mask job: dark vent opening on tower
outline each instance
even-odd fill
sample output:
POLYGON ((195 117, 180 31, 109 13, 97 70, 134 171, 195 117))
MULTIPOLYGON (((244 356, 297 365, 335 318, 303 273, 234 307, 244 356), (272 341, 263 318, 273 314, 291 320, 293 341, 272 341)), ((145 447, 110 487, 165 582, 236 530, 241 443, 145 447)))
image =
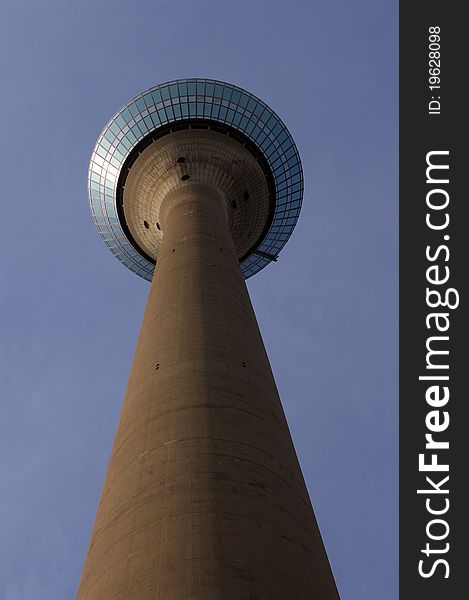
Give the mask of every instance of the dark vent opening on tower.
POLYGON ((144 227, 147 229, 149 229, 149 224, 145 219, 144 221, 144 227))
POLYGON ((186 174, 182 176, 181 179, 183 181, 187 181, 190 177, 190 175, 186 174))
POLYGON ((185 162, 186 158, 185 160, 185 157, 180 157, 177 159, 177 163, 181 164, 185 162))
POLYGON ((160 230, 161 230, 161 228, 159 222, 157 222, 156 225, 157 229, 160 230))

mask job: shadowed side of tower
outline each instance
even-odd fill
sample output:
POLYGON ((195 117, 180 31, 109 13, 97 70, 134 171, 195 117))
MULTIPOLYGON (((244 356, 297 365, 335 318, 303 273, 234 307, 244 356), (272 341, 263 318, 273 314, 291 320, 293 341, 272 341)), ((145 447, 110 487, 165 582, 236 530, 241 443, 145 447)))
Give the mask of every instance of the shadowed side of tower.
POLYGON ((166 197, 162 220, 163 242, 144 317, 143 323, 77 600, 189 600, 285 600, 334 599, 338 597, 297 459, 228 227, 228 217, 223 199, 215 189, 195 183, 166 197))

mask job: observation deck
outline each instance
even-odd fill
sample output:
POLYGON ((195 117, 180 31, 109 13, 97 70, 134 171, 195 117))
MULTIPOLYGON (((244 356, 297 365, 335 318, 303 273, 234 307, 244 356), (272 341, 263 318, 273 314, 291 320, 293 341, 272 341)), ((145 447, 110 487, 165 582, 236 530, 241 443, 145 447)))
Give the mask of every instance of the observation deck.
POLYGON ((89 200, 94 221, 105 244, 121 263, 144 279, 151 281, 164 233, 159 212, 163 198, 167 193, 190 183, 209 184, 222 192, 234 243, 243 275, 247 279, 276 259, 290 236, 298 218, 303 197, 303 177, 300 159, 294 141, 281 119, 260 99, 236 86, 210 79, 182 79, 155 86, 133 98, 114 115, 101 132, 91 156, 88 178, 89 200))

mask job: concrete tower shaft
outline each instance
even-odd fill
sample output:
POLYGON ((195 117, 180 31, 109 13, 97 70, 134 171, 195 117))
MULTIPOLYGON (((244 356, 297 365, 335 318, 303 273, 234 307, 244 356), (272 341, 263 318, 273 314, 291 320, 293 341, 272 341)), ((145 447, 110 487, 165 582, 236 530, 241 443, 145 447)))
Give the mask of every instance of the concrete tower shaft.
POLYGON ((189 182, 167 194, 161 204, 162 239, 139 339, 78 594, 77 600, 322 600, 336 600, 338 596, 240 267, 229 226, 230 216, 224 193, 211 185, 189 182))

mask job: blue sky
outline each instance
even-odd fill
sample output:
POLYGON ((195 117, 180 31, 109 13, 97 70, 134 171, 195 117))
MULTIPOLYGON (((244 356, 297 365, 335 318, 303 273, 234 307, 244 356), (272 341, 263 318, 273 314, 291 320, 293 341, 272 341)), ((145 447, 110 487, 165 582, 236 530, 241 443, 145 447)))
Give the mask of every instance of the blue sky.
POLYGON ((343 600, 396 600, 397 588, 397 2, 366 0, 236 0, 125 1, 119 0, 2 0, 0 26, 2 225, 0 244, 0 600, 61 600, 75 596, 149 286, 120 265, 100 241, 90 217, 86 195, 86 173, 92 146, 105 123, 126 100, 154 84, 181 77, 212 77, 235 83, 258 95, 281 115, 298 144, 305 173, 305 203, 295 232, 277 262, 248 281, 249 288, 326 546, 343 600))

